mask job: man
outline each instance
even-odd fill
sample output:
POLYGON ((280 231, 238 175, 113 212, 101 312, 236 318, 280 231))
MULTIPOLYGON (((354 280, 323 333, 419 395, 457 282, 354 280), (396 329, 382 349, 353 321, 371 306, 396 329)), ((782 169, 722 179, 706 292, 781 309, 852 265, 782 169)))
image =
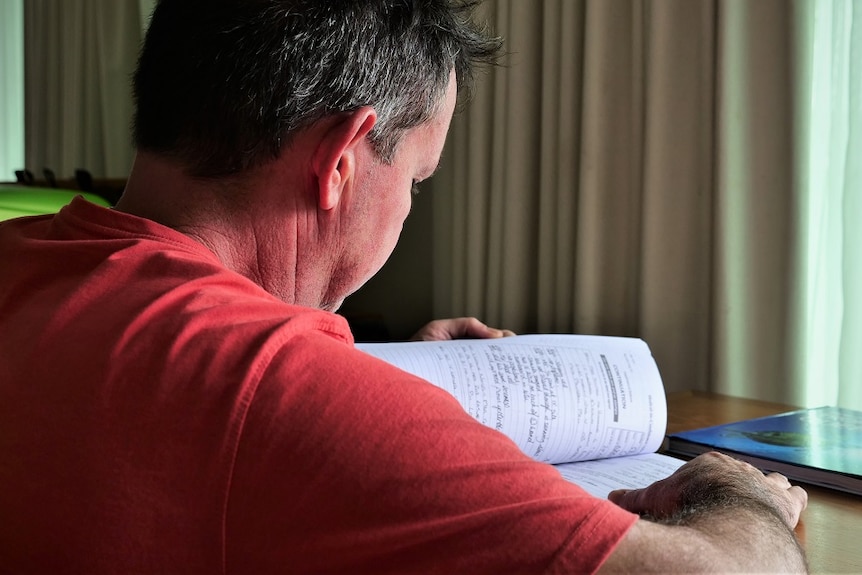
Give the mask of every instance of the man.
MULTIPOLYGON (((503 573, 609 571, 804 570, 806 564, 792 531, 807 500, 804 490, 713 453, 692 461, 672 477, 645 490, 612 494, 613 502, 592 498, 548 466, 528 459, 508 439, 470 418, 447 393, 355 350, 346 323, 330 312, 381 267, 391 251, 410 208, 411 187, 435 171, 459 91, 468 91, 473 63, 493 60, 499 45, 468 22, 468 11, 445 0, 162 0, 154 13, 135 76, 137 156, 123 197, 113 211, 77 200, 57 215, 12 221, 0 225, 0 346, 0 555, 4 569, 26 572, 186 572, 503 573)), ((502 336, 473 319, 431 324, 422 337, 502 336)))

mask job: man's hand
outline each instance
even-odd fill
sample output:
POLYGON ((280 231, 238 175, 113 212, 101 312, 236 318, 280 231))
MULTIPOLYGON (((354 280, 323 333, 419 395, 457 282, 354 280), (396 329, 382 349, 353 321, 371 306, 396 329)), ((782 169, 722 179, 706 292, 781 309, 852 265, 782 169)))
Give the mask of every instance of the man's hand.
POLYGON ((792 530, 797 524, 801 513, 807 505, 807 493, 800 486, 792 486, 785 476, 777 473, 764 474, 749 464, 716 452, 701 455, 685 464, 672 475, 643 489, 614 491, 609 494, 609 499, 627 510, 659 520, 675 519, 693 507, 703 508, 713 503, 712 498, 743 500, 759 503, 770 509, 792 530))
POLYGON ((792 530, 807 504, 807 493, 800 487, 792 486, 784 476, 776 473, 765 475, 748 464, 718 453, 706 453, 688 462, 672 475, 643 489, 615 491, 608 495, 611 502, 645 517, 636 523, 601 567, 599 572, 807 572, 805 556, 792 530))
POLYGON ((489 327, 475 317, 460 317, 462 318, 442 319, 433 321, 427 324, 411 337, 409 341, 435 341, 457 339, 481 339, 505 337, 515 335, 513 331, 489 327))

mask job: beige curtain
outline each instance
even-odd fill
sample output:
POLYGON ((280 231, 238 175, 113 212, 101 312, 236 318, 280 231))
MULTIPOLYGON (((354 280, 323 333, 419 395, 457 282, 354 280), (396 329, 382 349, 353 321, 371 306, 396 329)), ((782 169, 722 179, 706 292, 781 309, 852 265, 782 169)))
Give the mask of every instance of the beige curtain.
POLYGON ((131 164, 132 150, 129 133, 132 109, 130 81, 141 39, 143 7, 135 0, 25 0, 25 88, 26 166, 40 175, 44 167, 52 169, 58 177, 71 177, 77 167, 87 169, 96 177, 125 178, 131 164))
POLYGON ((797 67, 794 53, 797 4, 778 0, 751 2, 729 1, 721 3, 717 75, 719 87, 717 169, 715 212, 714 342, 712 350, 715 354, 712 386, 718 391, 801 404, 805 402, 793 357, 797 321, 795 300, 801 270, 795 268, 800 239, 797 230, 800 182, 797 177, 797 149, 801 148, 796 121, 797 67))
POLYGON ((468 314, 520 331, 576 332, 640 336, 650 344, 669 390, 705 389, 767 399, 795 401, 788 358, 792 260, 793 148, 792 6, 783 0, 546 0, 539 2, 492 0, 485 4, 486 16, 507 44, 506 64, 486 74, 471 107, 454 122, 440 174, 434 178, 434 314, 439 317, 468 314))

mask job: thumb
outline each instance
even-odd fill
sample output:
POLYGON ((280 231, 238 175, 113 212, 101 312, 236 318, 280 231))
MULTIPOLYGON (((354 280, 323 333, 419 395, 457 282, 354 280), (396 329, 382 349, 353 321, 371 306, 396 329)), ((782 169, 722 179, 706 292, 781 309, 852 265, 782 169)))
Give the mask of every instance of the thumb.
POLYGON ((608 494, 608 499, 611 503, 615 503, 621 507, 625 507, 624 502, 632 498, 628 495, 634 490, 630 489, 615 489, 608 494))
POLYGON ((661 502, 652 497, 647 493, 647 489, 618 489, 609 493, 608 499, 620 507, 634 513, 640 514, 657 512, 661 502))
POLYGON ((618 489, 610 492, 607 497, 612 502, 620 506, 620 502, 633 490, 629 489, 618 489))

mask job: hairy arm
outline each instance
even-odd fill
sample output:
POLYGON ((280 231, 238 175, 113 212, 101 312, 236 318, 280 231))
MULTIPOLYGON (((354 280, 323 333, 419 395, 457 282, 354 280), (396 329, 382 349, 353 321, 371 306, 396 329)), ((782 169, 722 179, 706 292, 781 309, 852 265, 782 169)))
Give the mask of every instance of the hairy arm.
POLYGON ((692 460, 673 475, 644 489, 613 492, 609 498, 619 505, 643 516, 635 525, 602 567, 602 572, 807 572, 805 555, 792 531, 808 501, 806 492, 797 486, 793 486, 780 474, 764 475, 750 465, 717 453, 709 453, 692 460))

